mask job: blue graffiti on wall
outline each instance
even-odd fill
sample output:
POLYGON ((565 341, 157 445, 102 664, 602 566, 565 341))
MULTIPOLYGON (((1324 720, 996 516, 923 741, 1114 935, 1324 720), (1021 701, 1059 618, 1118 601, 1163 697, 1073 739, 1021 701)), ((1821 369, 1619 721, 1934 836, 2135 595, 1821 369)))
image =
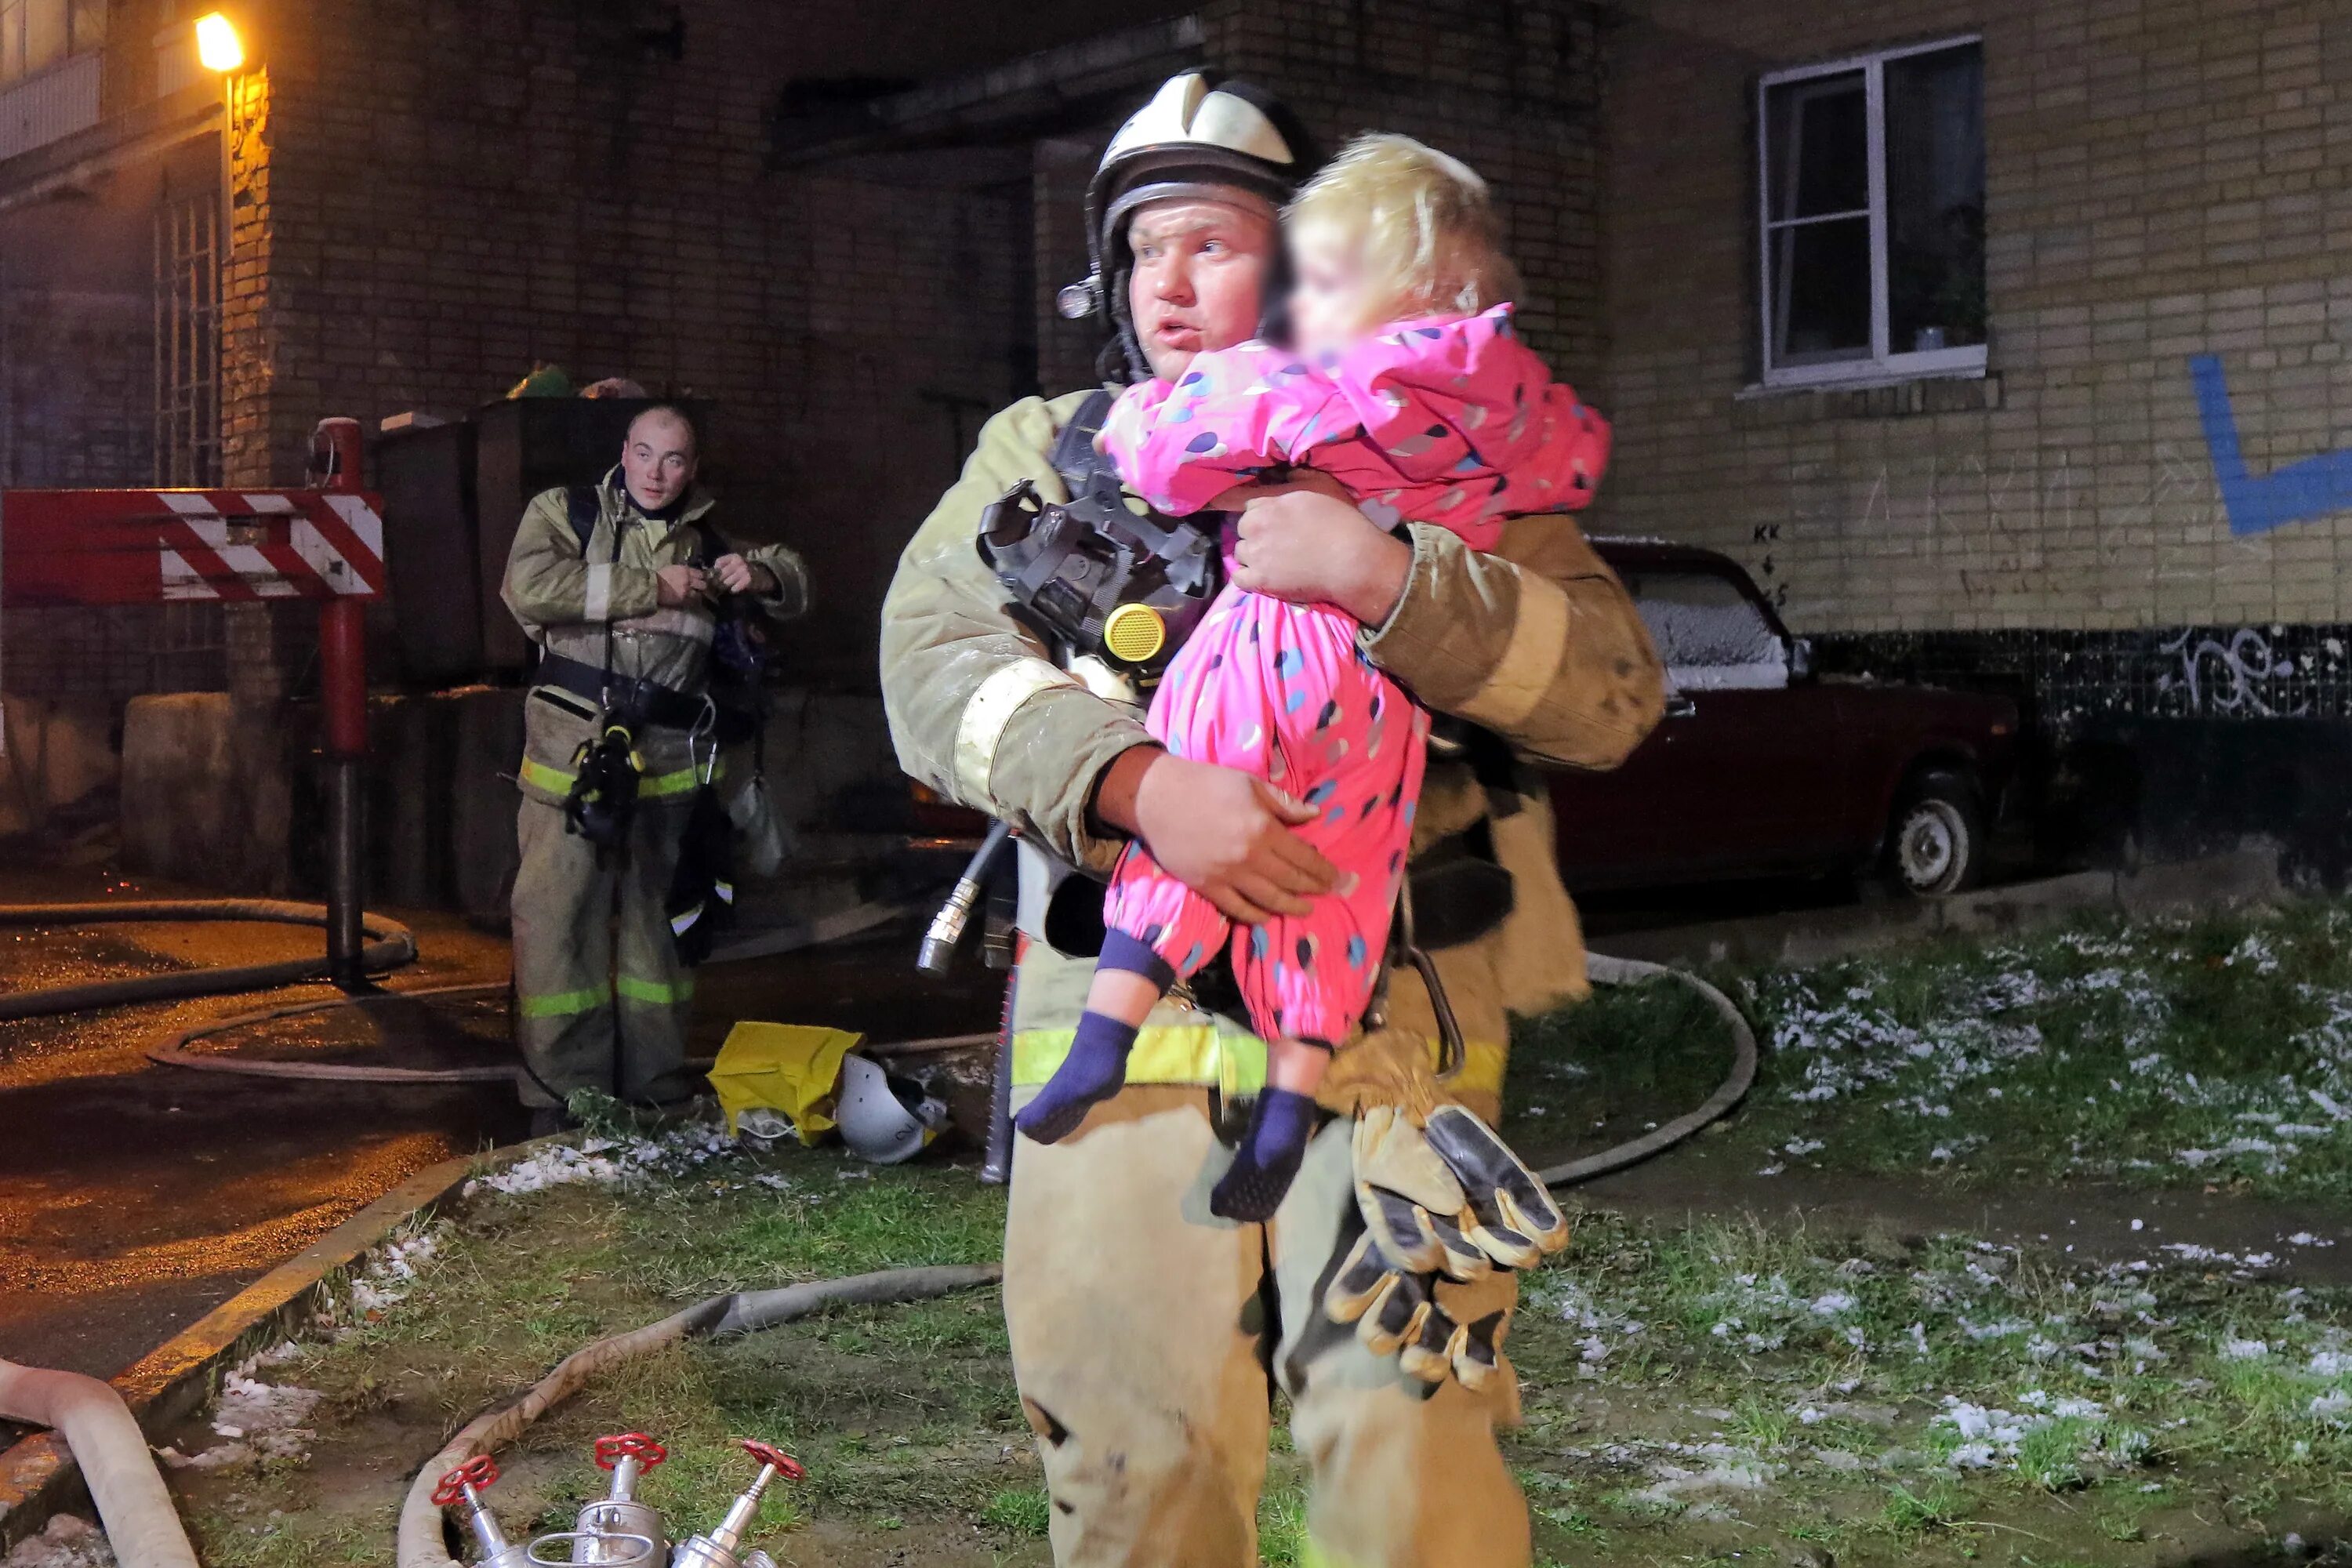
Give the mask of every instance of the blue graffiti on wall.
POLYGON ((2210 458, 2234 536, 2256 534, 2352 508, 2352 449, 2337 450, 2288 464, 2259 478, 2249 473, 2244 461, 2221 363, 2218 357, 2203 355, 2191 358, 2189 367, 2210 458))

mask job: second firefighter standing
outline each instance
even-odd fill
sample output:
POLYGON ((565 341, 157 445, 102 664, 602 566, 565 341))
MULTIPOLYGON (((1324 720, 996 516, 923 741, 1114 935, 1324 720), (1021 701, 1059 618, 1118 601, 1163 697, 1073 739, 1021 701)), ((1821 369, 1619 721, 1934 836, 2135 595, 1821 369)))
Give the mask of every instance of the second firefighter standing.
POLYGON ((714 499, 696 483, 698 436, 683 410, 656 405, 632 421, 618 464, 593 486, 551 489, 527 507, 510 553, 501 597, 543 654, 527 700, 519 824, 520 859, 511 899, 520 1098, 551 1131, 570 1093, 591 1088, 635 1103, 659 1105, 688 1098, 697 1087, 683 1060, 693 976, 674 942, 667 906, 694 800, 717 772, 709 686, 721 605, 747 601, 776 619, 800 615, 808 604, 807 573, 796 553, 779 544, 738 551, 718 533, 714 499), (593 799, 583 812, 582 774, 607 761, 629 773, 634 798, 610 844, 598 844, 593 799))

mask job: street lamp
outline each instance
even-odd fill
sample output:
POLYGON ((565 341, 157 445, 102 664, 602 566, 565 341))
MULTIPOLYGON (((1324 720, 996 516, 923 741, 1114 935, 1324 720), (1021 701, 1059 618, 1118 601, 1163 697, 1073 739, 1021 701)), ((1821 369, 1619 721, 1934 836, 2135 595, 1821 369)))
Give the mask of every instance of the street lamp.
POLYGON ((194 25, 199 60, 206 69, 227 74, 237 69, 245 63, 244 45, 233 22, 224 13, 213 12, 199 18, 194 25))
POLYGON ((220 173, 221 202, 216 258, 220 268, 225 296, 228 260, 233 246, 234 204, 233 182, 234 143, 236 111, 236 73, 246 63, 245 45, 234 23, 226 14, 215 10, 196 19, 194 29, 199 62, 205 68, 220 74, 223 87, 220 173))
POLYGON ((212 329, 213 337, 212 413, 214 421, 215 483, 225 477, 226 453, 226 319, 234 246, 234 165, 238 93, 237 76, 247 61, 245 43, 228 15, 215 10, 196 19, 194 29, 198 59, 203 68, 219 74, 222 89, 217 231, 214 259, 212 329))

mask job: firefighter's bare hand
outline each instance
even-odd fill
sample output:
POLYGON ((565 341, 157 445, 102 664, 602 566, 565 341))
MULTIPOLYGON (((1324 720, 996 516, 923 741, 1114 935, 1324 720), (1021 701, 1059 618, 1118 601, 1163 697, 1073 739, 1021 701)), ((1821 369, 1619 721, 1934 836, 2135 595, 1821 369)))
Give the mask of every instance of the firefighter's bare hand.
POLYGON ((721 590, 728 594, 741 594, 751 590, 756 581, 755 569, 740 553, 729 553, 719 558, 711 566, 711 574, 721 590))
POLYGON ((679 608, 705 596, 709 590, 709 575, 703 569, 688 564, 677 564, 659 568, 656 574, 657 605, 666 608, 679 608))
POLYGON ((1261 923, 1277 915, 1301 916, 1308 912, 1310 897, 1330 891, 1339 878, 1339 868, 1292 830, 1318 814, 1251 773, 1160 753, 1153 759, 1134 790, 1133 828, 1165 870, 1206 898, 1229 918, 1245 923, 1261 923))
POLYGON ((1405 591, 1412 565, 1412 547, 1364 516, 1352 502, 1332 493, 1323 475, 1250 493, 1241 513, 1232 580, 1237 586, 1292 603, 1332 605, 1366 626, 1384 623, 1405 591))

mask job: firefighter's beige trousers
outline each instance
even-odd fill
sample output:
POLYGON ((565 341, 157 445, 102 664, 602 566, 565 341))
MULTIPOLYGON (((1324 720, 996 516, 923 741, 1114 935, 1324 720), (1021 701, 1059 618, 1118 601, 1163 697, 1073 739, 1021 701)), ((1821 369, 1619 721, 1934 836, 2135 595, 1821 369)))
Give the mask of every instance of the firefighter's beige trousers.
POLYGON ((689 813, 683 803, 639 801, 626 850, 601 858, 587 839, 568 832, 562 808, 526 794, 518 811, 520 858, 511 900, 517 1040, 527 1066, 518 1075, 518 1095, 529 1106, 552 1105, 580 1088, 596 1089, 630 1101, 662 1102, 692 1093, 698 1084, 684 1068, 686 1034, 690 1018, 693 974, 677 954, 665 908, 689 813))
MULTIPOLYGON (((1452 1382, 1432 1392, 1323 1318, 1320 1291, 1357 1233, 1345 1119, 1323 1128, 1283 1206, 1270 1225, 1237 1225, 1211 1216, 1206 1201, 1229 1156, 1213 1132, 1207 1088, 1131 1086, 1097 1109, 1078 1132, 1055 1146, 1018 1141, 1010 1194, 1004 1299, 1024 1411, 1037 1434, 1052 1501, 1051 1542, 1061 1568, 1241 1568, 1256 1563, 1255 1511, 1267 1457, 1272 1379, 1291 1400, 1293 1445, 1313 1469, 1307 1523, 1317 1563, 1339 1568, 1519 1568, 1530 1559, 1528 1509, 1496 1447, 1496 1426, 1516 1418, 1515 1390, 1474 1395, 1452 1382)), ((1517 1286, 1507 1274, 1446 1293, 1445 1306, 1463 1321, 1508 1305, 1517 1286)))

